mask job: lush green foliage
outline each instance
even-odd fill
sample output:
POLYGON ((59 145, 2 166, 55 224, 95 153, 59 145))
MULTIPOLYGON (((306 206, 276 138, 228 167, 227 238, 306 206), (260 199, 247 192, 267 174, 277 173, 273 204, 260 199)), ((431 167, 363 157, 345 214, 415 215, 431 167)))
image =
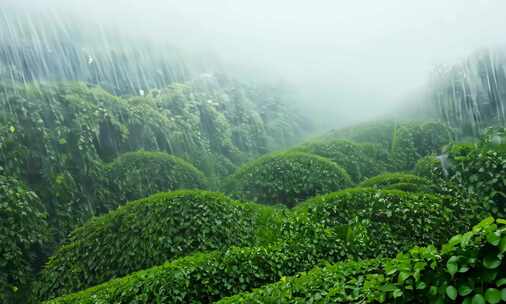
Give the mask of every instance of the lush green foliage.
POLYGON ((354 183, 358 183, 368 177, 379 174, 387 170, 388 158, 387 152, 378 145, 368 144, 358 144, 344 140, 333 140, 329 141, 314 142, 303 145, 295 150, 322 156, 329 159, 336 163, 346 170, 354 183))
POLYGON ((142 200, 131 202, 103 216, 95 218, 72 232, 67 243, 61 246, 49 260, 40 276, 38 295, 42 300, 82 289, 134 271, 161 264, 170 259, 200 250, 211 250, 225 248, 234 245, 247 245, 255 242, 255 215, 251 213, 251 208, 244 208, 238 203, 220 194, 202 191, 185 191, 161 193, 142 200))
POLYGON ((393 132, 397 126, 397 122, 385 120, 387 121, 379 121, 364 123, 349 127, 335 130, 329 133, 325 138, 328 139, 332 139, 341 138, 350 140, 354 142, 363 143, 369 143, 378 144, 388 150, 391 146, 393 137, 393 132))
POLYGON ((359 187, 369 187, 377 189, 395 189, 410 192, 434 192, 436 189, 435 185, 433 185, 431 181, 423 177, 405 173, 385 173, 380 175, 370 178, 360 184, 359 187))
POLYGON ((394 161, 395 167, 400 170, 411 170, 415 164, 417 160, 424 156, 434 153, 440 153, 442 147, 450 142, 452 138, 452 134, 448 128, 441 124, 435 123, 426 123, 422 124, 406 124, 398 126, 394 131, 391 149, 391 156, 394 161))
POLYGON ((0 296, 0 302, 10 302, 15 303, 24 295, 32 277, 33 270, 32 268, 36 258, 37 258, 44 243, 49 241, 49 228, 47 222, 47 215, 40 200, 34 192, 28 190, 25 185, 16 179, 0 175, 0 296))
POLYGON ((81 292, 58 298, 47 303, 193 303, 209 303, 234 294, 277 281, 283 276, 290 275, 311 269, 322 259, 337 261, 348 257, 348 253, 338 235, 316 224, 307 222, 293 222, 283 229, 292 229, 294 225, 299 227, 298 232, 290 231, 285 237, 285 242, 262 247, 239 248, 234 247, 224 251, 205 254, 198 254, 182 258, 172 262, 105 283, 81 292))
POLYGON ((160 152, 148 152, 141 151, 126 153, 117 158, 110 166, 109 174, 110 188, 112 190, 117 201, 124 202, 143 198, 158 192, 163 192, 181 189, 186 189, 205 188, 206 183, 204 174, 185 161, 177 157, 160 152))
POLYGON ((359 255, 363 257, 391 256, 402 250, 407 250, 415 245, 441 244, 454 234, 464 231, 481 216, 476 207, 454 200, 450 197, 423 193, 410 193, 394 190, 379 190, 364 188, 356 188, 328 194, 311 199, 298 206, 297 211, 308 215, 309 219, 316 223, 320 223, 329 228, 338 227, 342 225, 359 225, 364 226, 367 236, 367 246, 359 255))
POLYGON ((419 176, 424 177, 430 180, 436 180, 445 176, 445 173, 442 166, 441 161, 437 157, 432 155, 429 155, 422 158, 417 161, 415 166, 414 173, 419 176))
POLYGON ((292 144, 298 140, 307 126, 304 120, 286 104, 281 93, 273 89, 247 85, 224 78, 219 83, 215 80, 205 80, 184 84, 175 83, 161 90, 153 90, 144 96, 128 98, 114 96, 99 88, 80 83, 24 83, 20 85, 0 84, 0 166, 24 182, 39 195, 47 210, 50 222, 59 239, 63 239, 67 232, 93 215, 108 209, 113 197, 109 189, 103 162, 108 162, 126 152, 141 150, 166 152, 189 161, 208 175, 211 182, 215 182, 216 177, 229 175, 243 161, 265 152, 292 144))
POLYGON ((350 177, 341 167, 329 160, 318 156, 299 152, 287 152, 268 155, 243 165, 236 173, 229 177, 225 189, 235 197, 267 204, 282 203, 292 208, 298 202, 315 195, 338 190, 351 185, 350 177))
POLYGON ((452 131, 443 124, 432 122, 404 122, 383 121, 363 124, 339 130, 334 131, 323 138, 328 139, 342 138, 361 143, 367 143, 378 144, 389 152, 390 163, 388 167, 394 170, 411 170, 419 158, 434 153, 439 153, 442 147, 452 141, 454 136, 452 131))
POLYGON ((482 143, 479 145, 458 145, 450 149, 450 181, 462 189, 470 195, 479 196, 483 198, 487 201, 487 208, 493 214, 499 216, 506 216, 506 151, 501 149, 501 145, 495 146, 488 143, 482 143))
POLYGON ((506 263, 503 257, 506 250, 506 221, 498 219, 496 223, 490 218, 485 220, 465 234, 455 236, 438 251, 433 247, 415 248, 392 259, 379 259, 359 261, 342 262, 324 268, 320 268, 289 278, 283 278, 280 282, 266 286, 249 293, 245 293, 224 299, 220 303, 347 303, 467 303, 471 304, 486 303, 497 303, 506 301, 506 263))

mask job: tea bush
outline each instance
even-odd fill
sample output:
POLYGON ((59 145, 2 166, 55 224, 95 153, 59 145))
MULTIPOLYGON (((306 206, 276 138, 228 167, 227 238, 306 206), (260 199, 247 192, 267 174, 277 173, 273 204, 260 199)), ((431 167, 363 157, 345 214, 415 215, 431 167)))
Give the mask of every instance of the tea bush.
POLYGON ((36 194, 28 189, 23 183, 16 179, 8 176, 0 175, 0 297, 0 302, 5 303, 19 303, 25 294, 32 278, 33 268, 36 259, 41 252, 42 245, 50 240, 50 233, 47 221, 47 215, 43 206, 40 200, 36 194))
POLYGON ((438 123, 426 123, 420 124, 411 123, 407 124, 400 124, 394 131, 391 149, 391 158, 393 162, 393 166, 398 170, 411 170, 415 165, 417 160, 433 153, 439 154, 444 146, 450 143, 453 138, 453 134, 450 129, 443 125, 438 123))
POLYGON ((368 177, 376 175, 381 173, 387 171, 388 155, 385 150, 378 145, 368 144, 359 144, 344 140, 334 140, 332 141, 315 142, 303 145, 296 150, 321 156, 331 160, 346 170, 355 184, 362 181, 368 177))
POLYGON ((499 149, 495 150, 494 146, 459 145, 451 148, 450 153, 450 176, 449 180, 470 195, 479 196, 486 200, 487 208, 493 215, 502 217, 506 216, 506 152, 499 149))
POLYGON ((121 278, 112 280, 106 283, 77 293, 64 296, 46 303, 161 303, 209 303, 234 294, 277 281, 284 276, 293 275, 301 271, 306 271, 319 264, 322 259, 327 259, 331 262, 342 260, 352 256, 345 247, 339 236, 332 231, 324 228, 320 225, 303 221, 292 223, 300 228, 297 233, 303 233, 304 243, 298 238, 288 238, 283 242, 267 246, 242 248, 234 247, 221 252, 201 253, 186 257, 121 278))
POLYGON ((377 189, 395 189, 410 192, 435 192, 436 188, 431 181, 423 177, 418 176, 410 174, 402 173, 385 173, 380 175, 370 178, 360 184, 359 183, 359 187, 369 187, 377 189))
POLYGON ((339 166, 331 161, 319 156, 298 152, 283 152, 265 156, 241 166, 238 171, 228 178, 224 190, 237 198, 268 204, 282 203, 292 208, 296 203, 312 196, 345 188, 351 185, 351 180, 347 172, 339 166))
POLYGON ((221 194, 203 191, 191 191, 187 190, 168 193, 160 193, 147 198, 129 203, 103 216, 94 218, 71 233, 69 241, 62 245, 48 261, 39 278, 37 295, 41 299, 46 299, 86 288, 135 271, 164 263, 168 260, 199 250, 212 250, 226 248, 232 245, 247 245, 255 242, 255 217, 251 208, 247 208, 221 194))
POLYGON ((140 151, 126 153, 117 158, 110 166, 109 174, 110 186, 111 191, 116 197, 118 202, 124 202, 139 199, 160 192, 165 192, 180 189, 193 189, 206 187, 206 179, 202 172, 189 163, 177 157, 161 152, 150 152, 140 151))
POLYGON ((444 177, 445 175, 445 170, 442 166, 441 162, 436 156, 432 155, 428 155, 418 160, 415 165, 414 173, 419 176, 424 177, 432 181, 434 181, 444 177))
POLYGON ((220 300, 219 304, 237 303, 361 303, 497 303, 506 301, 506 263, 503 256, 506 251, 506 220, 488 218, 468 232, 453 237, 438 251, 435 247, 415 248, 392 259, 382 259, 342 262, 323 268, 317 268, 290 278, 282 278, 279 282, 264 286, 251 292, 237 295, 220 300))
POLYGON ((476 211, 475 206, 465 204, 450 197, 425 193, 411 193, 394 190, 379 190, 364 188, 356 188, 332 193, 313 198, 297 206, 295 211, 308 216, 310 220, 324 225, 329 228, 337 227, 358 222, 365 226, 367 233, 367 246, 359 255, 363 257, 372 257, 391 256, 402 250, 407 250, 413 246, 433 244, 441 244, 452 235, 467 230, 482 214, 476 211))

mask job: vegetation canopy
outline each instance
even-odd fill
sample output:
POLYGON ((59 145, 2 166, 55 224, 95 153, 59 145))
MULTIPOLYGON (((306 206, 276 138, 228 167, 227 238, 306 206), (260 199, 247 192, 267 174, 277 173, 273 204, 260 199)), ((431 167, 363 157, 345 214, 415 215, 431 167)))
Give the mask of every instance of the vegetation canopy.
POLYGON ((126 153, 115 159, 109 168, 109 179, 111 184, 110 188, 113 192, 119 202, 124 202, 146 197, 159 192, 166 192, 179 189, 193 189, 206 187, 206 179, 203 173, 187 162, 177 157, 160 152, 150 152, 140 151, 126 153))
POLYGON ((220 194, 211 192, 183 190, 169 193, 160 193, 147 198, 129 203, 103 216, 91 220, 71 233, 68 241, 58 248, 55 254, 50 258, 39 277, 38 295, 40 299, 46 299, 85 288, 134 271, 161 264, 166 261, 198 250, 213 250, 234 245, 247 245, 255 242, 255 218, 250 209, 220 194))
POLYGON ((351 182, 349 174, 340 166, 325 158, 310 154, 298 152, 284 152, 265 156, 241 166, 238 171, 228 178, 225 189, 229 193, 235 197, 267 204, 280 203, 293 207, 299 202, 312 196, 338 190, 350 186, 351 182))

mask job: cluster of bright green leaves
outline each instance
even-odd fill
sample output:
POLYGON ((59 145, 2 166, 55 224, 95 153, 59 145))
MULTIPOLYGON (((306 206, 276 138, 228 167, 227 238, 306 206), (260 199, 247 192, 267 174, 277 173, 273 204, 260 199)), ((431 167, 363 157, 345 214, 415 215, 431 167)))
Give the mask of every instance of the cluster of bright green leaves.
POLYGON ((240 167, 237 172, 228 178, 225 187, 225 191, 238 198, 268 204, 281 203, 293 208, 296 203, 313 196, 334 191, 345 188, 351 185, 351 179, 345 170, 330 160, 315 155, 298 152, 286 152, 282 153, 276 153, 259 158, 240 167))
POLYGON ((345 259, 355 254, 349 252, 339 235, 321 225, 299 219, 295 219, 282 227, 285 240, 280 243, 257 247, 233 247, 223 251, 204 254, 198 254, 181 258, 166 264, 132 274, 80 292, 55 299, 46 303, 187 303, 209 303, 231 295, 250 290, 268 283, 274 282, 285 276, 293 275, 299 272, 308 270, 319 264, 322 259, 334 262, 345 259), (291 229, 298 227, 296 231, 291 229))
POLYGON ((344 140, 333 140, 329 141, 324 141, 307 143, 295 149, 297 151, 305 152, 321 156, 331 160, 346 170, 354 183, 360 182, 367 178, 381 173, 387 171, 388 157, 388 152, 379 145, 369 144, 359 144, 344 140))
POLYGON ((39 276, 37 295, 41 299, 46 299, 86 288, 129 273, 163 263, 170 259, 188 254, 194 251, 222 249, 234 245, 247 245, 255 243, 255 215, 251 212, 253 208, 247 208, 221 194, 203 191, 180 190, 175 192, 157 194, 147 198, 129 203, 103 216, 91 220, 71 233, 67 242, 63 244, 49 260, 39 276))
POLYGON ((27 288, 33 276, 33 267, 44 243, 50 241, 49 228, 47 221, 47 215, 40 200, 34 192, 28 190, 24 184, 13 178, 0 175, 0 302, 5 303, 11 303, 20 302, 22 297, 26 295, 27 288))
POLYGON ((358 185, 360 187, 369 187, 377 189, 383 189, 388 190, 395 189, 404 191, 409 192, 434 192, 438 189, 431 181, 423 177, 405 173, 385 173, 380 175, 376 176, 370 178, 358 185))
POLYGON ((465 231, 482 216, 474 205, 455 200, 451 197, 425 193, 411 193, 395 190, 379 190, 364 188, 356 188, 323 195, 309 200, 297 206, 296 211, 306 215, 316 223, 320 223, 329 228, 338 227, 345 225, 355 225, 359 223, 364 226, 367 233, 367 247, 360 252, 361 257, 393 256, 400 251, 407 250, 414 246, 444 243, 451 235, 465 231))
POLYGON ((125 202, 147 197, 158 192, 165 192, 180 189, 189 189, 206 188, 206 178, 202 172, 189 163, 177 157, 161 152, 151 152, 139 151, 126 153, 117 158, 109 166, 109 187, 113 193, 116 202, 125 202))
POLYGON ((450 162, 450 174, 449 181, 470 195, 479 196, 484 199, 487 206, 488 211, 494 215, 502 217, 506 216, 506 150, 502 150, 500 145, 494 145, 490 144, 484 145, 456 145, 451 148, 449 156, 450 162))
POLYGON ((317 268, 290 278, 283 278, 277 283, 267 285, 248 293, 244 293, 219 301, 218 303, 376 303, 459 303, 479 304, 506 302, 506 263, 504 257, 506 250, 506 220, 488 218, 468 232, 454 236, 439 250, 432 246, 421 248, 414 248, 404 254, 398 254, 395 258, 342 262, 323 268, 317 268))

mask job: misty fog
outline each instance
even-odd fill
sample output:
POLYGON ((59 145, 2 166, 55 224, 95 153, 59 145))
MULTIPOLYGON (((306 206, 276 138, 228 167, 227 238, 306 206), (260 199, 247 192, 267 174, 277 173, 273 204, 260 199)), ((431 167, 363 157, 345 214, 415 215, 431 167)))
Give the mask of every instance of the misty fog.
MULTIPOLYGON (((462 1, 452 0, 405 1, 399 0, 375 1, 231 1, 164 1, 160 0, 140 1, 129 0, 99 1, 64 1, 50 0, 28 1, 3 0, 2 7, 4 18, 14 11, 20 11, 28 17, 41 13, 55 17, 55 22, 61 19, 71 23, 79 21, 91 33, 98 33, 105 28, 114 28, 135 43, 146 39, 169 44, 190 55, 193 61, 217 64, 227 72, 256 80, 280 83, 286 86, 306 112, 319 118, 323 126, 336 126, 385 114, 414 98, 412 92, 419 93, 427 82, 430 72, 436 64, 455 63, 481 48, 504 46, 504 37, 506 2, 499 0, 462 1)), ((108 37, 108 43, 114 45, 115 35, 108 37)), ((214 65, 203 69, 212 72, 214 65)))

